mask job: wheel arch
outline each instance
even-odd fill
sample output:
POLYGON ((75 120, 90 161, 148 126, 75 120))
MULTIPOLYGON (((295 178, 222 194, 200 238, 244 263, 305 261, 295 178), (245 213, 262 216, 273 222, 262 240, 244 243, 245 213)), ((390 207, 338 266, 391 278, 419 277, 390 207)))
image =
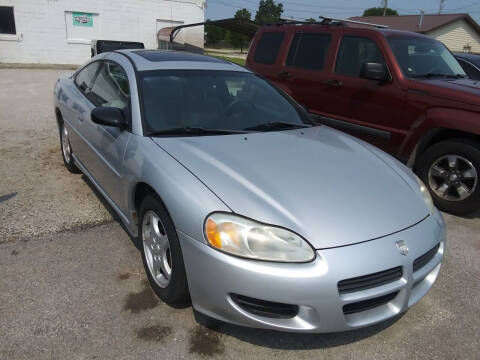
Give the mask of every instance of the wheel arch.
POLYGON ((463 139, 468 139, 480 143, 480 135, 475 134, 457 129, 449 128, 438 127, 431 130, 420 139, 410 157, 408 161, 408 165, 412 167, 415 171, 416 166, 416 162, 417 158, 431 146, 440 142, 447 140, 456 139, 460 138, 463 139))

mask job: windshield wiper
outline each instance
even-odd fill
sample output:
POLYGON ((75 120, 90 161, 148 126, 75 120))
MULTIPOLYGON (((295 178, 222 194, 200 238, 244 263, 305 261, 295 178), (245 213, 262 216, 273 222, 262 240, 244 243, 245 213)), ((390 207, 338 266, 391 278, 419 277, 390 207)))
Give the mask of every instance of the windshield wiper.
POLYGON ((244 130, 249 131, 270 131, 286 129, 294 129, 311 127, 313 125, 303 124, 298 124, 283 122, 266 122, 268 123, 263 123, 253 126, 245 128, 244 130))
POLYGON ((147 134, 147 136, 175 135, 212 135, 233 134, 241 134, 246 133, 246 131, 240 130, 217 129, 198 127, 179 127, 177 128, 173 128, 161 130, 153 131, 147 134))
POLYGON ((453 75, 449 74, 431 73, 426 73, 428 74, 417 75, 411 76, 414 78, 427 78, 436 77, 455 78, 465 78, 466 76, 467 75, 459 74, 455 74, 453 75))

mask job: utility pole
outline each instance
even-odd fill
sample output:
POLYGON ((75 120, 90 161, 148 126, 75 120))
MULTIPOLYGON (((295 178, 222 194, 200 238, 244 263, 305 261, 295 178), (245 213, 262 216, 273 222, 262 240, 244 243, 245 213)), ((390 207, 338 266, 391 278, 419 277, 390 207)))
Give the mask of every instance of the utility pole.
POLYGON ((383 12, 383 16, 386 16, 386 13, 388 5, 388 0, 382 0, 383 6, 384 7, 383 12))
POLYGON ((439 9, 438 14, 441 14, 443 12, 445 5, 445 0, 440 0, 439 3, 439 9))

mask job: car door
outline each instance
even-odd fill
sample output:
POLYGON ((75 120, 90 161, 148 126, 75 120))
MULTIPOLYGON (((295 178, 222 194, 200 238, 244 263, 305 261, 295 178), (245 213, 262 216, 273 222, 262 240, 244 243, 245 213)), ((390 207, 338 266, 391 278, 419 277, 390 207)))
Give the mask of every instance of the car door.
POLYGON ((297 32, 293 35, 285 62, 285 66, 279 76, 279 83, 290 89, 292 97, 301 104, 307 106, 310 112, 314 113, 318 113, 326 111, 330 105, 325 99, 327 87, 325 83, 329 74, 325 71, 327 59, 331 48, 332 38, 332 32, 325 30, 323 32, 311 31, 297 32))
MULTIPOLYGON (((89 118, 84 124, 83 132, 88 140, 88 144, 94 157, 88 165, 88 169, 92 177, 114 203, 122 209, 124 205, 124 185, 122 171, 125 149, 131 134, 128 128, 125 129, 96 124, 89 118)), ((120 108, 127 120, 131 123, 130 88, 125 70, 118 63, 108 60, 103 61, 88 95, 89 99, 95 107, 113 107, 120 108)))
POLYGON ((332 125, 372 143, 390 152, 394 151, 401 143, 407 131, 401 127, 406 94, 394 81, 381 82, 368 79, 362 77, 362 67, 367 63, 381 63, 388 68, 384 55, 375 40, 366 36, 360 36, 344 35, 341 40, 333 70, 326 82, 329 87, 328 101, 332 104, 329 111, 322 114, 337 120, 332 125))
POLYGON ((80 161, 82 165, 88 168, 93 154, 91 152, 88 145, 88 141, 85 136, 84 132, 85 124, 89 119, 91 110, 95 107, 87 97, 92 86, 101 64, 99 61, 94 61, 83 68, 75 75, 72 86, 66 89, 64 99, 60 105, 60 107, 64 122, 68 132, 70 141, 74 155, 80 161))

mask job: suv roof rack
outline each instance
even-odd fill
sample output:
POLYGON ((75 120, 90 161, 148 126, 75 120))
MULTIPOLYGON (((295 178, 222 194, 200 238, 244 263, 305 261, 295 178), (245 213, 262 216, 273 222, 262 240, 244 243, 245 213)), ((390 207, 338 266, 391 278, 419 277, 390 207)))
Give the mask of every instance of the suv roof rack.
POLYGON ((321 16, 318 18, 322 19, 321 24, 329 25, 335 22, 337 22, 349 24, 355 24, 369 26, 380 28, 389 28, 389 26, 378 24, 366 22, 352 20, 344 19, 333 18, 321 16))
POLYGON ((378 24, 366 22, 352 20, 344 19, 333 18, 329 17, 320 16, 318 17, 323 20, 316 22, 310 22, 298 20, 285 19, 281 19, 281 21, 275 25, 277 26, 286 25, 331 25, 344 26, 350 24, 354 24, 374 27, 379 28, 389 28, 389 26, 378 24))

